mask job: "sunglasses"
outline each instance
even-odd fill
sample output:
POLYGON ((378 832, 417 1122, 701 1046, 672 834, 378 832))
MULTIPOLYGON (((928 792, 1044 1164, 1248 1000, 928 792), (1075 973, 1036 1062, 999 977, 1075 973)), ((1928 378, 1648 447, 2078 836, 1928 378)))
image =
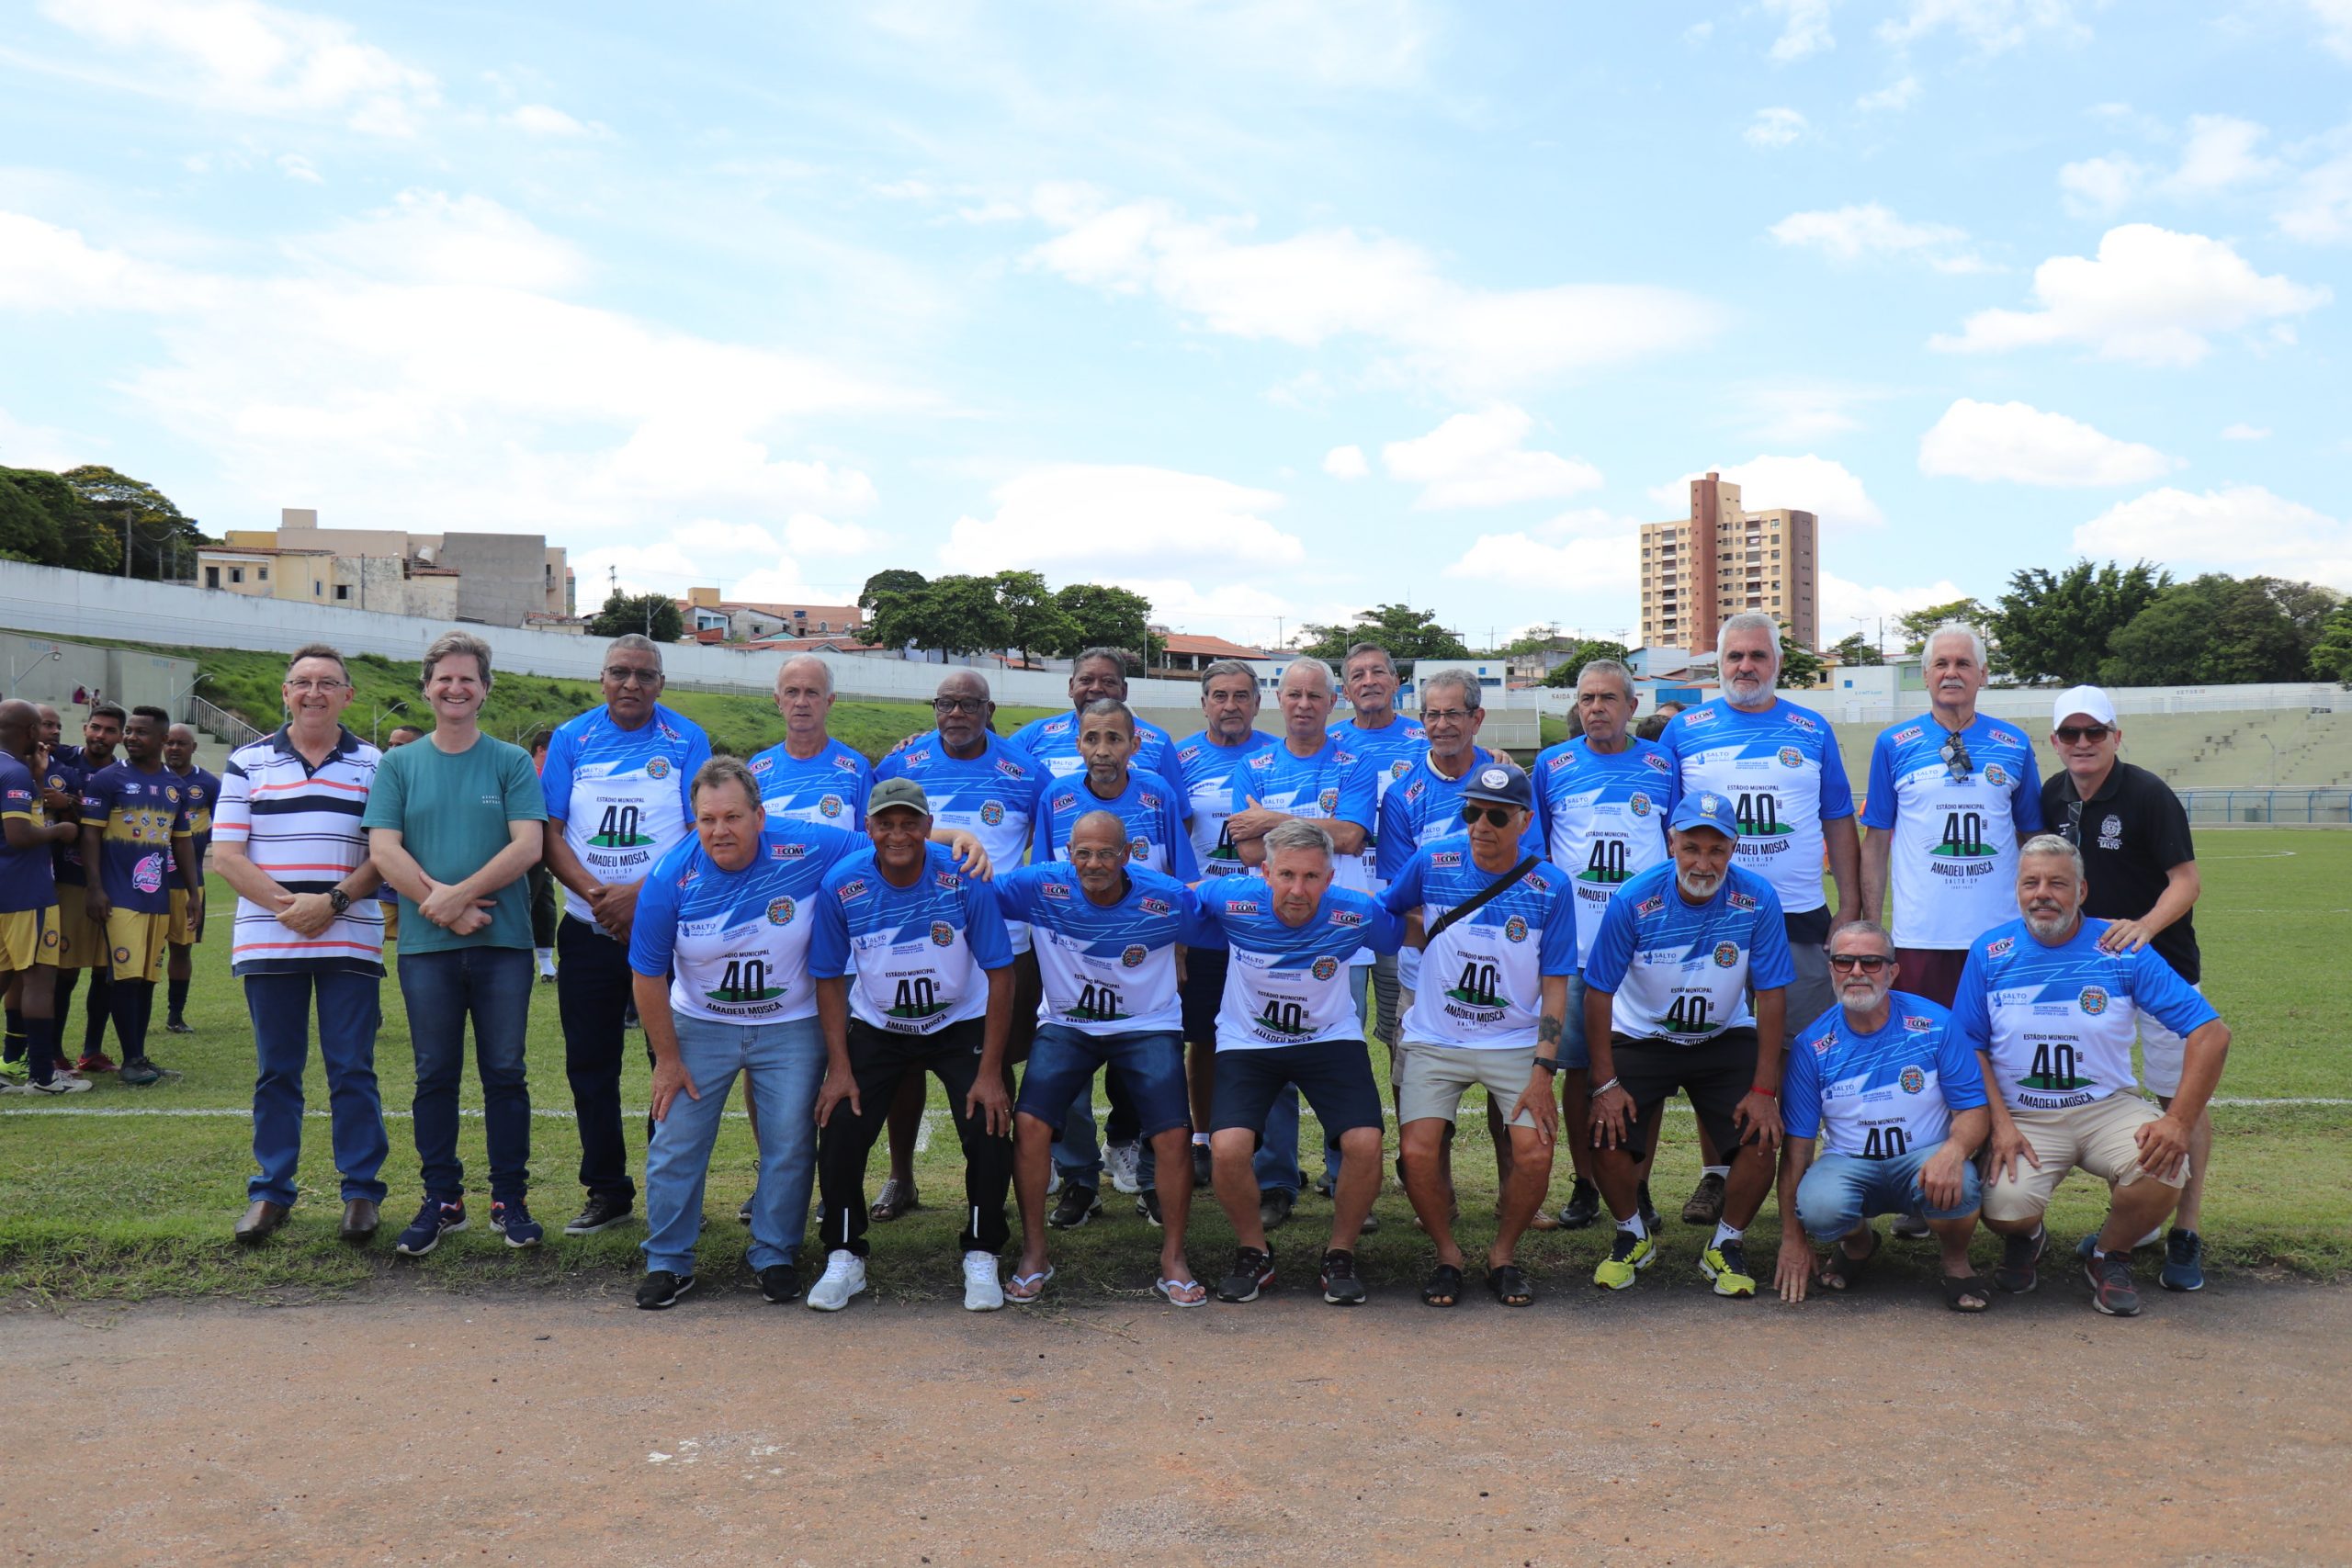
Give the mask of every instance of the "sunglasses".
POLYGON ((1509 825, 1512 812, 1510 808, 1492 807, 1483 808, 1474 805, 1465 805, 1461 810, 1461 819, 1466 825, 1475 825, 1483 818, 1491 827, 1503 828, 1509 825))
POLYGON ((2086 741, 2095 743, 2105 740, 2112 731, 2103 724, 2081 727, 2061 726, 2054 731, 2058 739, 2066 744, 2075 744, 2086 741))
POLYGON ((1948 776, 1955 781, 1967 779, 1973 773, 1973 761, 1961 733, 1950 733, 1940 750, 1940 754, 1947 766, 1948 776))
POLYGON ((1890 966, 1894 961, 1888 957, 1877 955, 1833 954, 1828 957, 1828 964, 1833 969, 1845 970, 1860 969, 1866 973, 1874 975, 1890 966))

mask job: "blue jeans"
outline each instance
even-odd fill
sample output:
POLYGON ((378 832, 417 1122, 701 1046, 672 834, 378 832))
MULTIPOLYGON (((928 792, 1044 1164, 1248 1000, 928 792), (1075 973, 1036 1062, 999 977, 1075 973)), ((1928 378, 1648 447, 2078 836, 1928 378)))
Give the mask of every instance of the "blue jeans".
POLYGON ((1566 996, 1566 1010, 1557 1057, 1564 1069, 1589 1069, 1589 1053, 1584 1020, 1585 986, 1580 973, 1567 976, 1566 996))
POLYGON ((815 1176, 816 1128, 812 1112, 826 1065, 826 1048, 817 1018, 754 1024, 715 1021, 674 1016, 681 1060, 700 1098, 679 1094, 654 1130, 646 1162, 645 1190, 648 1237, 642 1245, 648 1269, 691 1275, 703 1217, 705 1186, 713 1146, 737 1072, 742 1072, 757 1119, 759 1155, 748 1260, 753 1271, 796 1260, 805 1232, 815 1176))
POLYGON ((482 1090, 492 1201, 520 1201, 526 1195, 531 1127, 525 1054, 528 1010, 534 976, 533 953, 526 948, 475 947, 399 956, 397 968, 415 1054, 414 1135, 426 1196, 449 1203, 462 1201, 465 1173, 458 1153, 458 1105, 467 1022, 471 1020, 477 1068, 482 1090))
POLYGON ((1962 1199, 1957 1208, 1939 1209, 1928 1205, 1918 1174, 1939 1145, 1880 1160, 1834 1153, 1819 1156, 1801 1179, 1796 1197, 1797 1213, 1806 1233, 1818 1242, 1851 1234, 1865 1219, 1884 1214, 1919 1213, 1930 1220, 1958 1219, 1978 1211, 1982 1181, 1973 1161, 1962 1163, 1962 1199))
POLYGON ((1136 1136, 1145 1143, 1159 1134, 1190 1125, 1183 1043, 1174 1029, 1095 1035, 1063 1025, 1040 1024, 1025 1067, 1016 1111, 1051 1125, 1057 1116, 1056 1162, 1068 1180, 1082 1186, 1099 1185, 1101 1169, 1091 1106, 1092 1078, 1103 1068, 1122 1089, 1136 1122, 1136 1136), (1059 1152, 1067 1147, 1094 1157, 1091 1165, 1063 1165, 1059 1152))
POLYGON ((290 1206, 295 1202, 305 1102, 303 1083, 310 1052, 310 1023, 315 998, 321 1057, 330 1097, 332 1145, 344 1199, 382 1201, 388 1190, 377 1175, 390 1150, 373 1057, 380 1019, 379 976, 347 971, 250 974, 244 981, 257 1057, 253 1118, 253 1148, 258 1173, 248 1182, 248 1197, 290 1206))
MULTIPOLYGON (((1264 1124, 1261 1145, 1252 1163, 1261 1191, 1281 1190, 1295 1195, 1305 1183, 1297 1149, 1301 1118, 1300 1099, 1295 1087, 1285 1087, 1278 1092, 1264 1124)), ((1351 965, 1349 973, 1361 1034, 1367 1017, 1367 991, 1374 965, 1351 965)), ((1341 1168, 1341 1155, 1337 1137, 1327 1129, 1324 1146, 1324 1183, 1336 1190, 1341 1168)))

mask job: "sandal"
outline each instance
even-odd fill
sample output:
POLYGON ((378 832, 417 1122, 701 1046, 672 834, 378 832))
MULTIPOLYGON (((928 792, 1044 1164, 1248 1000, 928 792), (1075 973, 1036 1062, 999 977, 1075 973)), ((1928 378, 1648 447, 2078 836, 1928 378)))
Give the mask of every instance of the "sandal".
POLYGON ((1189 1308, 1205 1306, 1208 1298, 1207 1290, 1196 1280, 1189 1278, 1181 1280, 1159 1277, 1153 1286, 1153 1292, 1173 1307, 1189 1308))
POLYGON ((1868 1250, 1859 1258, 1846 1252, 1842 1238, 1828 1248, 1828 1256, 1818 1269, 1817 1279, 1826 1289, 1841 1292, 1848 1291, 1861 1278, 1883 1247, 1884 1239, 1873 1229, 1869 1232, 1870 1241, 1868 1250))
POLYGON ((1967 1314, 1982 1313, 1989 1309, 1991 1298, 1983 1277, 1973 1272, 1960 1277, 1939 1273, 1939 1279, 1949 1307, 1953 1311, 1967 1314))
POLYGON ((1035 1303, 1041 1298, 1045 1285, 1055 1276, 1055 1268, 1049 1264, 1043 1270, 1027 1274, 1014 1273, 1005 1285, 1004 1293, 1007 1300, 1018 1303, 1035 1303))
POLYGON ((2038 1264, 2046 1251, 2048 1241, 2046 1229, 2039 1228, 2031 1237, 2004 1236, 2002 1259, 1993 1273, 1993 1282, 1998 1289, 2014 1293, 2031 1292, 2038 1285, 2038 1264))
POLYGON ((1487 1274, 1487 1284, 1498 1303, 1508 1307, 1519 1308, 1530 1305, 1535 1297, 1521 1269, 1514 1262, 1489 1266, 1487 1274))
POLYGON ((1425 1304, 1438 1308, 1451 1308, 1459 1303, 1465 1278, 1458 1266, 1439 1264, 1430 1271, 1419 1293, 1425 1304))
POLYGON ((894 1221, 906 1213, 921 1207, 915 1187, 911 1181, 902 1183, 895 1179, 888 1179, 869 1209, 869 1221, 879 1223, 894 1221))

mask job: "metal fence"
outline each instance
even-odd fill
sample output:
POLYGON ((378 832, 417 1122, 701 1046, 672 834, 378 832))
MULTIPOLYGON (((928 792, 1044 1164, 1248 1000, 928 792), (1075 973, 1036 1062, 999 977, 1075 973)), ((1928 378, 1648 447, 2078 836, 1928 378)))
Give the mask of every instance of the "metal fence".
POLYGON ((2191 788, 2178 791, 2193 826, 2264 825, 2352 825, 2352 788, 2303 789, 2259 787, 2256 788, 2191 788))

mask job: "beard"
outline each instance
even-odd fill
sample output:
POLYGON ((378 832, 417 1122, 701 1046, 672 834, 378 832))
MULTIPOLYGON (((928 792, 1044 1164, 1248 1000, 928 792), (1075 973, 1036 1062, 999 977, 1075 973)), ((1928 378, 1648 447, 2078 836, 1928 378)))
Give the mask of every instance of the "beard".
POLYGON ((1723 884, 1724 876, 1723 873, 1688 872, 1677 870, 1677 881, 1681 890, 1693 899, 1703 900, 1710 897, 1723 884))
POLYGON ((2060 910, 2048 913, 2026 912, 2023 917, 2032 934, 2045 942, 2063 936, 2074 920, 2071 912, 2060 910))

